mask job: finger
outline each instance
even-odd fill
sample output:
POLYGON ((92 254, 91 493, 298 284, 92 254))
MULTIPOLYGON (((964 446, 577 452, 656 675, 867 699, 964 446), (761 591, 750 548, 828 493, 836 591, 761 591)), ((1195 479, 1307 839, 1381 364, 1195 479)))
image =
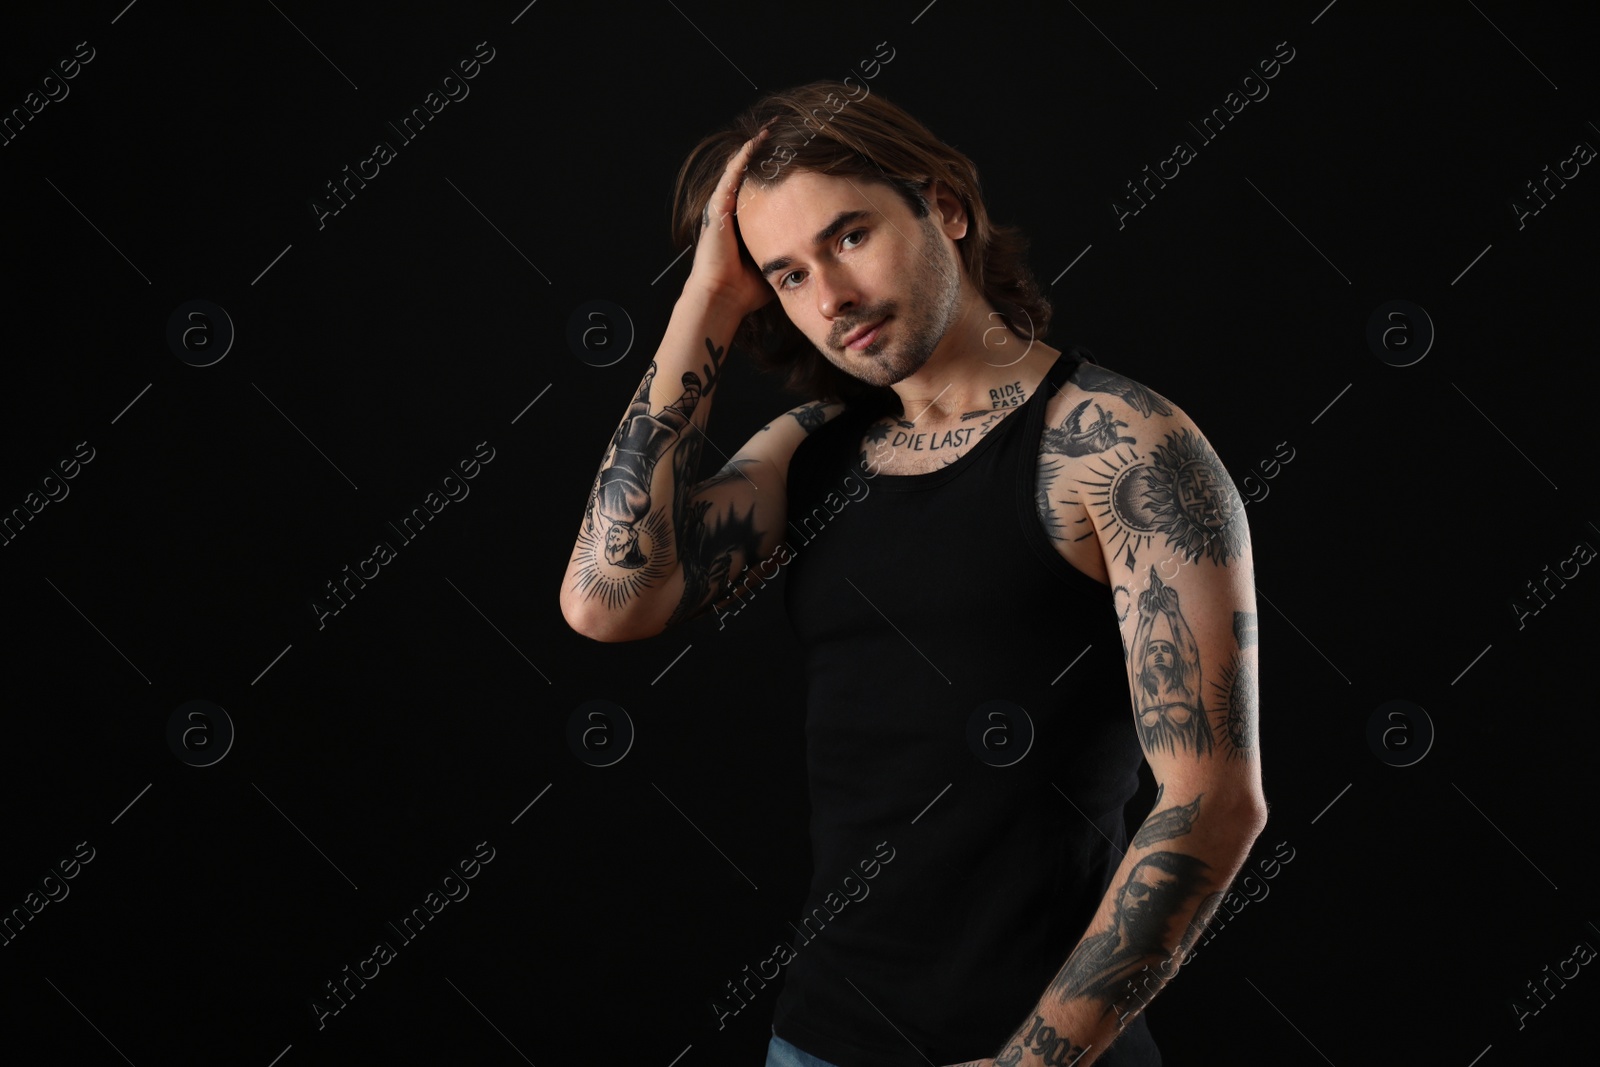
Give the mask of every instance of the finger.
POLYGON ((766 138, 771 131, 764 126, 755 136, 745 141, 737 151, 730 156, 711 203, 707 207, 707 213, 704 221, 709 222, 709 212, 714 208, 718 214, 719 230, 723 225, 728 214, 734 213, 743 172, 747 169, 749 159, 755 150, 766 138))

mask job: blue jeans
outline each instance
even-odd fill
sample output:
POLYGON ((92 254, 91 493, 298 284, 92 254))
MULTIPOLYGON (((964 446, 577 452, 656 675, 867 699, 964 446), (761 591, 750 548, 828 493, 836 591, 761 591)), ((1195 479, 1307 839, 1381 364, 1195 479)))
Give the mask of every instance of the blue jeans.
POLYGON ((769 1043, 765 1067, 837 1067, 830 1062, 805 1052, 786 1040, 776 1035, 774 1031, 769 1043))

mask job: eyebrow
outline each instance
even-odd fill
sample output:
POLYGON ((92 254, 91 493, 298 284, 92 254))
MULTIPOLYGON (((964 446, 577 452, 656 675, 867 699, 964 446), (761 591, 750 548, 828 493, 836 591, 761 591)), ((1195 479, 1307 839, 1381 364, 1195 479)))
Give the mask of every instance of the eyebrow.
MULTIPOLYGON (((839 212, 831 222, 818 232, 812 240, 814 246, 824 244, 849 223, 871 215, 872 212, 866 209, 856 209, 839 212)), ((769 261, 760 267, 761 277, 766 278, 774 272, 790 266, 793 261, 790 257, 784 256, 769 261)))

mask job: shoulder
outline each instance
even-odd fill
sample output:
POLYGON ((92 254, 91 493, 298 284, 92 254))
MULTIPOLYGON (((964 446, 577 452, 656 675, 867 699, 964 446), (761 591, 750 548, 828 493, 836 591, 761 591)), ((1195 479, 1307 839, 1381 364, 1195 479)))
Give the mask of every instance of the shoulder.
POLYGON ((1204 553, 1221 562, 1238 554, 1247 535, 1244 519, 1245 503, 1226 467, 1195 420, 1173 400, 1129 376, 1086 361, 1079 364, 1048 405, 1038 458, 1042 469, 1069 473, 1103 505, 1089 511, 1102 535, 1129 542, 1156 540, 1161 533, 1192 559, 1204 553))
POLYGON ((1177 404, 1151 387, 1129 376, 1088 360, 1080 360, 1047 404, 1046 421, 1051 426, 1058 426, 1076 411, 1079 424, 1100 419, 1102 412, 1131 426, 1153 425, 1164 421, 1183 422, 1189 418, 1177 404))
POLYGON ((1182 447, 1191 438, 1204 439, 1191 417, 1178 404, 1155 389, 1127 375, 1087 360, 1079 362, 1048 400, 1039 448, 1041 464, 1048 458, 1103 467, 1100 458, 1118 468, 1157 447, 1182 447))

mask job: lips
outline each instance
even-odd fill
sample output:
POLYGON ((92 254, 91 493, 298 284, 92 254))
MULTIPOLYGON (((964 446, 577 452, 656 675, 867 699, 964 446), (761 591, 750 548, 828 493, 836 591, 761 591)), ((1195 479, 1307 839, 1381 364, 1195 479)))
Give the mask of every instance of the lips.
POLYGON ((874 323, 868 324, 853 331, 844 339, 843 346, 847 348, 854 347, 856 343, 881 327, 883 323, 887 321, 886 317, 874 323))

